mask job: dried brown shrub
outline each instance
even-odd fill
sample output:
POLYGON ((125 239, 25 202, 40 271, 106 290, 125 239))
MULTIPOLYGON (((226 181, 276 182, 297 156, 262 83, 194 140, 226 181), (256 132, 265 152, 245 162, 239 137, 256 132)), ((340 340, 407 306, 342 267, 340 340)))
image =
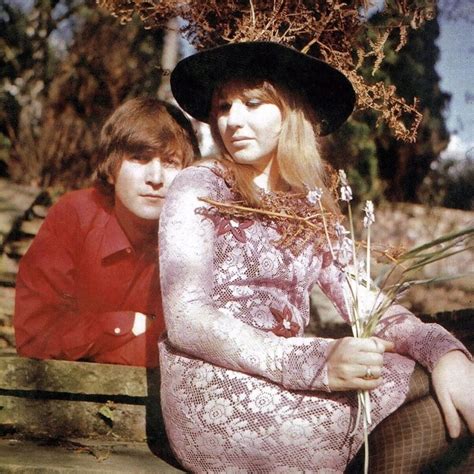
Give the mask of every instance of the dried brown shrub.
POLYGON ((357 106, 359 110, 372 109, 379 113, 379 121, 385 121, 398 139, 413 142, 422 117, 416 100, 411 105, 397 95, 395 87, 379 82, 368 82, 362 75, 362 68, 370 67, 374 75, 384 59, 384 48, 388 40, 397 40, 397 52, 406 44, 408 30, 419 28, 424 22, 433 18, 436 13, 436 1, 415 2, 408 0, 397 0, 387 1, 383 12, 375 27, 367 22, 361 13, 362 9, 370 6, 371 0, 357 0, 351 3, 340 0, 321 0, 317 1, 299 0, 188 0, 184 1, 148 0, 97 0, 98 5, 107 9, 123 23, 129 22, 134 14, 138 14, 147 28, 163 28, 171 17, 180 17, 184 20, 180 32, 198 49, 206 48, 227 43, 257 40, 275 41, 292 46, 304 52, 321 58, 344 72, 351 80, 356 90, 358 98, 357 106))

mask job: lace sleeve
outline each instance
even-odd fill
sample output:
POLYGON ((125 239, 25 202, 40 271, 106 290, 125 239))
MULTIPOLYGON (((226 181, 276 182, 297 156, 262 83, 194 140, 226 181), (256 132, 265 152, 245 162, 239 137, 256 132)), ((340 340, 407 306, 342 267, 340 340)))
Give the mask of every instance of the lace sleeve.
POLYGON ((400 305, 392 305, 385 313, 377 329, 377 335, 382 338, 390 340, 394 342, 396 351, 401 354, 409 356, 424 366, 431 372, 440 358, 449 351, 456 350, 461 350, 466 356, 472 360, 472 356, 463 344, 444 328, 438 324, 432 323, 424 323, 404 307, 400 305))
POLYGON ((272 333, 259 330, 221 311, 213 302, 212 295, 215 269, 214 262, 215 231, 212 223, 195 210, 206 206, 198 197, 219 198, 219 178, 210 170, 204 167, 193 167, 185 170, 176 178, 168 194, 160 220, 160 273, 164 312, 169 341, 177 349, 192 356, 223 367, 264 377, 289 389, 315 389, 329 391, 326 362, 330 339, 294 337, 290 338, 279 337, 272 333))

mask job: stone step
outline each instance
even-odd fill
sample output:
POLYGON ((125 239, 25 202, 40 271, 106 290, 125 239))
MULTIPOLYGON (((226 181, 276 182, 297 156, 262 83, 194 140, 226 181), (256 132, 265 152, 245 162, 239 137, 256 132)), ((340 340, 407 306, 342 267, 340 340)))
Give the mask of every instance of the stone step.
POLYGON ((44 219, 40 218, 36 218, 29 220, 25 220, 21 223, 20 228, 20 230, 23 234, 27 234, 29 236, 35 236, 38 232, 40 228, 44 221, 44 219))
MULTIPOLYGON (((0 439, 12 439, 11 444, 19 451, 17 464, 13 460, 6 463, 9 470, 3 471, 4 451, 12 451, 5 442, 0 447, 0 472, 94 472, 103 466, 88 458, 89 467, 85 470, 72 462, 67 450, 58 456, 67 464, 58 464, 64 471, 48 471, 48 465, 41 464, 48 455, 40 443, 35 451, 40 462, 38 470, 30 471, 29 466, 38 464, 30 458, 23 456, 23 447, 27 452, 29 445, 21 440, 68 440, 80 438, 88 440, 88 444, 97 443, 102 447, 113 446, 108 451, 111 458, 117 458, 118 466, 122 457, 141 463, 143 458, 149 457, 156 463, 157 455, 165 467, 177 464, 172 454, 165 432, 159 397, 159 371, 155 369, 95 363, 29 359, 7 353, 0 356, 0 439)), ((162 470, 154 465, 154 471, 129 470, 109 472, 177 472, 162 470)))
POLYGON ((170 465, 153 454, 145 443, 103 442, 88 440, 44 440, 38 441, 9 438, 0 438, 0 473, 26 473, 45 474, 56 473, 60 474, 107 473, 134 473, 172 474, 185 472, 170 465))
POLYGON ((155 384, 151 375, 148 383, 146 368, 113 365, 50 360, 43 361, 7 355, 0 357, 0 432, 13 432, 32 437, 84 437, 125 440, 130 441, 144 441, 147 437, 147 420, 151 423, 154 416, 152 407, 146 412, 149 399, 159 398, 157 393, 148 395, 148 391, 157 390, 158 376, 155 384))
POLYGON ((24 238, 19 240, 10 241, 6 243, 4 247, 4 251, 9 257, 17 260, 21 258, 27 251, 32 242, 33 238, 24 238))
POLYGON ((9 234, 15 221, 27 211, 33 203, 41 191, 39 188, 15 184, 6 179, 0 179, 0 245, 2 245, 6 236, 9 234))
POLYGON ((18 272, 18 259, 12 258, 4 253, 5 254, 0 254, 0 283, 5 286, 6 285, 11 287, 15 285, 16 276, 18 272))

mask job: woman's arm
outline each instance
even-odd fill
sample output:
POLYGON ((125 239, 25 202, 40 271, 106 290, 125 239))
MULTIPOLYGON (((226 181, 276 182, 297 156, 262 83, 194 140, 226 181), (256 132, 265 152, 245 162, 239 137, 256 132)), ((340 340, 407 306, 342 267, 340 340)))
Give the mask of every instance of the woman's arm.
POLYGON ((286 338, 256 329, 224 313, 213 301, 213 289, 215 230, 211 221, 195 211, 206 206, 198 197, 208 197, 221 200, 219 178, 207 168, 197 167, 185 170, 176 178, 168 194, 160 220, 160 274, 164 311, 169 340, 173 346, 190 355, 227 368, 261 376, 292 389, 312 389, 329 390, 326 361, 332 340, 319 338, 286 338))
POLYGON ((462 351, 468 358, 472 358, 470 354, 463 344, 444 328, 438 324, 432 323, 424 323, 407 309, 400 305, 394 304, 385 312, 377 328, 377 336, 394 342, 396 352, 410 357, 432 372, 434 368, 442 357, 449 352, 455 350, 462 351))

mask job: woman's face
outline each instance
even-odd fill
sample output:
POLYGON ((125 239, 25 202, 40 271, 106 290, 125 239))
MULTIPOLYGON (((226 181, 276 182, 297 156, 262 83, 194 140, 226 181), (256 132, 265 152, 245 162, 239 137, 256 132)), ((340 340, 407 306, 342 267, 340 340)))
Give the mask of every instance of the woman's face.
POLYGON ((280 108, 275 104, 260 98, 258 93, 251 90, 240 90, 235 87, 227 93, 217 99, 216 110, 217 127, 225 147, 236 163, 247 164, 263 171, 275 155, 282 126, 282 114, 280 108))

